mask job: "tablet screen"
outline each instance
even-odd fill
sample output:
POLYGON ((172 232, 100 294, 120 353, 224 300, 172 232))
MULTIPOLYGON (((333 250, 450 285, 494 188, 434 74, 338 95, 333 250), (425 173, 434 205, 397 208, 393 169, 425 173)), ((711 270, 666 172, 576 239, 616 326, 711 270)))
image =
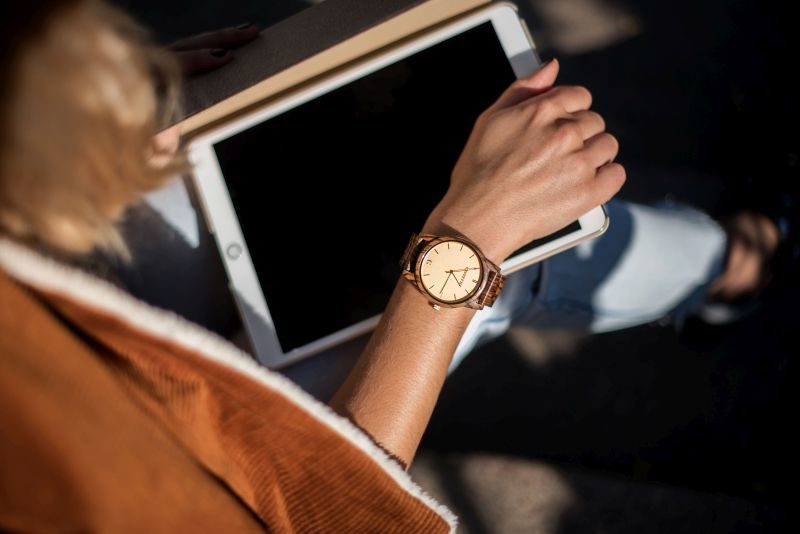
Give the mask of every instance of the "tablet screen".
POLYGON ((450 174, 477 117, 516 78, 490 22, 486 23, 384 68, 213 145, 284 352, 292 350, 382 312, 400 275, 399 260, 412 232, 420 230, 427 216, 447 190, 450 174))

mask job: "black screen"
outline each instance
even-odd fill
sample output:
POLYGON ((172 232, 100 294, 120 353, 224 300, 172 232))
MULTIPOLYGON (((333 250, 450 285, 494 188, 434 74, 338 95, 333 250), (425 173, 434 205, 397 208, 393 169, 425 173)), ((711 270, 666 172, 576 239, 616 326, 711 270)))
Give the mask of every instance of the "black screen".
POLYGON ((516 77, 490 23, 486 23, 286 112, 219 143, 214 147, 284 352, 288 351, 382 312, 400 274, 399 259, 412 232, 418 231, 447 188, 450 174, 479 113, 489 106, 516 77))

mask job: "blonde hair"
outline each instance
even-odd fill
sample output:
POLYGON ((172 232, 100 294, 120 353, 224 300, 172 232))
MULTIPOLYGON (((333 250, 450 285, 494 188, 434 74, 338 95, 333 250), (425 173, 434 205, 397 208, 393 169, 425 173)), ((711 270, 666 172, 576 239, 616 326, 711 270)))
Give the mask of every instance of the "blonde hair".
POLYGON ((126 15, 98 0, 79 0, 51 14, 39 36, 24 45, 14 62, 7 102, 0 127, 3 142, 0 146, 0 231, 16 239, 41 244, 64 253, 85 253, 99 247, 127 257, 127 249, 115 226, 128 206, 184 168, 182 158, 172 158, 156 166, 154 136, 175 111, 173 103, 164 107, 163 102, 176 102, 178 71, 174 58, 144 41, 141 31, 126 15), (163 86, 166 98, 158 99, 156 84, 163 86))

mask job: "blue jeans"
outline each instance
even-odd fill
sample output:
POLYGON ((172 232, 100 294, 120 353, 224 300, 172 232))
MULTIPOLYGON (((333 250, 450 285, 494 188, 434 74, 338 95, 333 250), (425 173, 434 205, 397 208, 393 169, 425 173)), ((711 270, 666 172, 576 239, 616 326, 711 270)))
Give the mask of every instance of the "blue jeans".
POLYGON ((652 207, 612 200, 607 206, 611 224, 604 235, 509 276, 502 292, 494 306, 477 313, 464 335, 451 365, 451 371, 478 345, 505 333, 513 323, 537 328, 570 328, 595 333, 617 330, 665 319, 679 323, 703 304, 709 285, 725 268, 726 234, 719 225, 703 213, 685 206, 668 204, 652 207))

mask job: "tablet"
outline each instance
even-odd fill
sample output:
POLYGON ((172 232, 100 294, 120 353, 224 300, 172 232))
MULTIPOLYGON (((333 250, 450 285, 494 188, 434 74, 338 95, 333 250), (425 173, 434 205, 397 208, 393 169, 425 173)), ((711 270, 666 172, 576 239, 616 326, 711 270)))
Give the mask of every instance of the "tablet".
MULTIPOLYGON (((400 276, 399 260, 412 232, 418 231, 448 188, 450 174, 476 119, 516 78, 531 74, 540 64, 524 23, 510 5, 496 5, 469 15, 371 57, 197 137, 188 144, 194 182, 210 229, 214 233, 243 321, 258 359, 267 366, 280 367, 373 329, 400 276)), ((606 214, 600 206, 557 233, 529 244, 502 264, 507 274, 603 232, 607 224, 606 214)))

